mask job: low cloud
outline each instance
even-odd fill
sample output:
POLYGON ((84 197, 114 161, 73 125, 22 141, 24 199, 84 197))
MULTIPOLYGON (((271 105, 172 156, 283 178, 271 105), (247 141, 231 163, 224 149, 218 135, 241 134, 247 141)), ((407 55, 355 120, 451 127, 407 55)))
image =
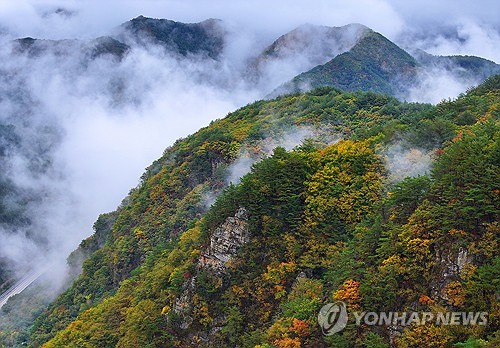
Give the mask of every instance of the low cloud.
POLYGON ((238 184, 242 177, 249 173, 254 164, 271 155, 276 147, 282 147, 289 151, 298 146, 306 139, 312 137, 314 133, 313 129, 309 127, 292 127, 283 132, 278 134, 273 137, 269 136, 257 144, 254 144, 252 151, 245 147, 241 151, 239 157, 228 167, 226 179, 226 184, 238 184))
MULTIPOLYGON (((14 225, 4 224, 0 230, 0 255, 9 262, 11 268, 21 274, 28 269, 54 262, 64 264, 65 257, 86 237, 92 233, 91 226, 99 214, 115 209, 130 189, 136 185, 145 168, 177 139, 195 131, 215 119, 242 105, 259 98, 259 93, 237 85, 226 85, 234 78, 217 62, 197 57, 181 60, 158 47, 134 48, 120 61, 106 55, 90 61, 81 54, 80 43, 72 43, 76 49, 65 50, 60 54, 54 54, 50 49, 32 52, 20 50, 17 42, 2 47, 0 63, 0 124, 10 127, 9 135, 20 140, 16 145, 9 144, 2 160, 1 178, 9 181, 18 192, 25 192, 26 202, 12 193, 5 201, 25 212, 29 224, 14 225)), ((50 41, 40 45, 53 45, 50 41)))
POLYGON ((466 91, 467 89, 476 85, 480 82, 474 79, 463 78, 459 78, 453 73, 442 68, 431 68, 431 69, 419 72, 417 84, 410 88, 407 95, 407 100, 413 102, 426 102, 435 104, 447 99, 451 99, 466 91))
POLYGON ((289 151, 303 144, 306 139, 313 139, 323 145, 330 145, 339 141, 341 137, 334 133, 330 132, 327 126, 320 129, 312 126, 292 126, 276 134, 269 135, 257 144, 253 144, 251 152, 245 146, 242 150, 239 157, 229 166, 226 180, 227 184, 231 183, 236 184, 240 181, 243 176, 250 172, 253 165, 263 159, 272 155, 273 151, 276 147, 282 147, 289 151))
POLYGON ((495 62, 500 64, 500 54, 496 48, 500 40, 500 29, 492 27, 487 24, 474 22, 469 20, 464 20, 453 25, 440 27, 436 26, 426 29, 408 29, 396 38, 396 42, 399 42, 406 46, 420 49, 435 55, 472 55, 481 57, 495 62))
POLYGON ((427 174, 430 170, 432 159, 432 152, 413 147, 409 147, 402 143, 398 142, 389 146, 384 152, 383 155, 386 163, 386 167, 389 173, 388 181, 395 182, 400 181, 407 177, 414 177, 427 174))

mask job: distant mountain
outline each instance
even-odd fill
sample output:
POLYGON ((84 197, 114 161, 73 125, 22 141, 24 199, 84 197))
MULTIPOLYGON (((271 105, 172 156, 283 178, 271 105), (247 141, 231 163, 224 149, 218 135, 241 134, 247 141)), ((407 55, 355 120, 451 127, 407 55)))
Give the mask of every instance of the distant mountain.
POLYGON ((28 37, 14 40, 12 48, 14 54, 26 54, 30 57, 35 58, 45 54, 49 54, 57 56, 67 56, 77 54, 86 59, 92 59, 107 54, 121 59, 134 46, 142 46, 157 45, 165 48, 168 52, 179 54, 183 56, 194 55, 200 55, 215 59, 219 58, 224 48, 225 30, 220 20, 209 19, 199 23, 183 23, 165 19, 156 19, 140 16, 120 25, 111 36, 104 36, 88 41, 72 39, 68 40, 44 40, 28 37))
POLYGON ((36 58, 46 54, 57 56, 63 58, 75 57, 79 58, 81 63, 88 63, 89 60, 93 60, 99 56, 108 55, 121 60, 129 50, 129 46, 109 36, 104 36, 89 41, 75 40, 47 40, 35 39, 30 37, 14 40, 12 43, 12 54, 16 55, 23 54, 30 58, 36 58))
POLYGON ((316 66, 327 62, 336 56, 351 49, 359 40, 362 35, 370 29, 360 24, 351 24, 340 27, 330 27, 307 24, 299 27, 281 36, 269 46, 250 64, 252 72, 258 77, 267 75, 274 70, 280 70, 287 73, 297 74, 301 72, 306 71, 316 66))
POLYGON ((326 59, 330 59, 350 49, 359 41, 360 37, 370 29, 363 25, 359 24, 351 24, 340 27, 330 27, 305 24, 280 37, 263 52, 261 59, 266 59, 281 58, 300 55, 307 55, 312 63, 320 64, 326 59))
POLYGON ((25 54, 32 58, 40 57, 42 55, 48 53, 55 55, 66 55, 75 50, 75 48, 80 48, 81 44, 78 40, 54 40, 36 39, 29 37, 18 39, 13 41, 12 48, 12 54, 25 54))
POLYGON ((153 43, 165 47, 167 50, 178 53, 184 56, 191 54, 200 55, 206 55, 211 58, 216 59, 220 56, 224 46, 225 31, 220 20, 214 19, 209 19, 199 23, 183 23, 165 19, 156 19, 140 16, 121 25, 117 34, 117 38, 127 43, 145 45, 153 43))
POLYGON ((120 25, 111 35, 87 41, 77 40, 41 40, 28 37, 13 41, 13 54, 25 54, 32 59, 47 54, 62 58, 76 55, 82 67, 99 57, 108 56, 119 61, 133 49, 139 47, 149 49, 153 46, 161 47, 169 54, 177 58, 201 57, 226 64, 229 68, 219 74, 202 74, 207 83, 228 86, 236 84, 240 78, 248 85, 266 90, 270 97, 307 90, 322 86, 329 86, 348 91, 364 90, 387 94, 404 99, 412 88, 418 88, 422 75, 432 75, 443 71, 464 85, 472 85, 480 83, 490 76, 500 73, 500 65, 482 58, 471 56, 434 56, 422 51, 408 48, 409 53, 380 34, 360 24, 351 24, 339 27, 318 26, 309 24, 303 25, 281 36, 261 52, 246 52, 248 60, 245 68, 231 61, 232 57, 226 55, 225 49, 230 39, 229 32, 221 20, 210 19, 197 23, 183 23, 165 19, 157 19, 140 16, 120 25))
MULTIPOLYGON (((328 86, 347 91, 363 90, 391 95, 404 99, 410 89, 418 87, 420 75, 437 73, 436 69, 446 72, 459 81, 471 84, 477 84, 491 76, 500 73, 500 65, 482 58, 471 56, 434 56, 422 51, 417 51, 413 56, 380 34, 371 30, 365 29, 356 44, 346 52, 340 54, 324 64, 319 65, 296 76, 273 91, 270 96, 306 91, 323 86, 328 86)), ((307 52, 308 47, 316 47, 311 42, 310 46, 306 45, 301 49, 307 52)), ((279 45, 278 41, 270 47, 279 45)))
POLYGON ((361 38, 350 50, 337 56, 325 64, 316 67, 297 76, 289 82, 278 88, 273 94, 280 94, 308 90, 322 86, 332 86, 347 91, 354 91, 359 90, 370 91, 398 96, 402 85, 410 85, 416 74, 417 62, 412 56, 380 34, 370 30, 364 32, 361 38))
POLYGON ((93 40, 86 45, 86 49, 85 53, 90 56, 90 59, 94 59, 101 56, 106 55, 110 55, 115 57, 121 60, 128 52, 131 47, 109 36, 104 36, 93 40))
POLYGON ((420 65, 425 69, 443 69, 460 78, 465 79, 473 79, 477 81, 484 81, 489 77, 500 73, 500 65, 486 59, 474 56, 438 56, 432 55, 418 49, 413 55, 420 65))

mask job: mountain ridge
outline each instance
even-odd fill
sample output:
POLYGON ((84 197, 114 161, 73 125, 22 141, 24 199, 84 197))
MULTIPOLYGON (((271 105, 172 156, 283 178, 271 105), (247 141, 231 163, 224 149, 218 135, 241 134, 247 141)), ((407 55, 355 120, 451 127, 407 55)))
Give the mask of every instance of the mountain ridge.
POLYGON ((394 96, 398 96, 400 88, 392 86, 409 84, 415 78, 417 62, 413 57, 383 36, 373 31, 367 31, 350 50, 337 56, 328 62, 299 75, 273 93, 274 95, 289 92, 293 92, 324 86, 332 86, 346 91, 363 90, 369 90, 394 96), (309 86, 304 89, 304 85, 309 86))
POLYGON ((118 38, 122 39, 126 42, 131 40, 143 45, 149 42, 162 45, 167 49, 185 56, 189 54, 204 54, 213 59, 218 59, 224 47, 224 30, 220 24, 222 21, 215 19, 210 19, 197 23, 187 23, 177 22, 166 19, 158 19, 148 18, 141 15, 121 25, 120 28, 122 32, 118 34, 118 38))
MULTIPOLYGON (((68 259, 76 275, 83 262, 83 272, 68 290, 39 316, 31 333, 32 345, 36 346, 53 339, 49 346, 80 338, 70 336, 73 328, 77 334, 85 331, 102 313, 111 323, 101 323, 110 342, 127 347, 142 345, 132 340, 141 337, 133 318, 143 317, 158 329, 150 338, 160 345, 178 339, 187 344, 195 344, 197 336, 231 345, 231 332, 243 343, 242 323, 256 325, 245 319, 237 302, 231 302, 230 312, 219 311, 221 293, 249 303, 259 316, 253 319, 265 325, 254 330, 251 342, 276 345, 287 337, 296 343, 322 342, 309 308, 308 318, 294 317, 315 333, 302 337, 289 314, 298 309, 283 299, 296 300, 312 285, 339 291, 347 287, 334 272, 323 275, 333 281, 321 285, 315 275, 322 271, 321 261, 309 255, 303 256, 302 266, 291 265, 286 257, 274 260, 271 252, 257 250, 263 242, 248 239, 245 233, 231 231, 231 226, 247 224, 256 236, 256 229, 279 234, 315 249, 298 235, 290 234, 282 228, 295 231, 302 216, 306 191, 316 208, 324 203, 312 187, 305 188, 303 174, 329 177, 335 173, 314 171, 342 165, 352 171, 351 178, 368 191, 377 192, 383 172, 377 151, 399 136, 411 145, 411 155, 424 161, 447 148, 454 149, 452 144, 471 133, 491 145, 491 130, 481 121, 497 119, 498 77, 448 103, 435 106, 403 103, 393 98, 359 90, 373 90, 402 98, 401 90, 411 86, 423 64, 444 69, 468 81, 474 77, 485 78, 499 71, 496 63, 474 57, 413 57, 375 31, 357 25, 346 28, 364 31, 363 43, 346 40, 341 50, 350 48, 312 70, 328 82, 305 94, 299 94, 300 87, 310 87, 304 77, 297 89, 280 91, 294 94, 251 104, 177 142, 149 167, 138 186, 115 212, 101 215, 94 226, 95 234, 85 240, 68 259), (248 299, 225 291, 227 271, 241 275, 246 270, 256 277, 249 283, 230 283, 248 292, 248 299), (235 171, 231 177, 237 178, 263 157, 269 157, 239 186, 239 178, 214 208, 208 207, 228 183, 228 171, 235 171), (356 160, 344 163, 334 155, 336 151, 371 161, 373 168, 360 167, 362 179, 358 177, 356 160), (253 288, 271 292, 262 302, 271 312, 262 314, 253 288), (300 147, 272 152, 290 134, 297 136, 290 141, 300 147), (210 273, 209 263, 224 265, 223 275, 210 273), (209 248, 213 234, 227 249, 209 248), (168 278, 157 274, 156 262, 163 265, 168 278), (288 186, 283 187, 271 177, 277 172, 288 186), (248 257, 227 259, 228 250, 248 257), (172 323, 181 323, 188 331, 177 332, 172 323), (262 269, 252 268, 244 260, 263 265, 262 269), (148 293, 147 282, 154 284, 154 297, 148 293), (235 239, 245 241, 235 249, 230 245, 235 239), (258 207, 250 198, 265 197, 258 207), (246 208, 251 215, 237 214, 239 208, 246 208), (288 312, 277 322, 270 322, 272 315, 277 317, 288 312), (112 318, 127 319, 123 327, 112 318), (137 293, 127 288, 128 284, 137 285, 137 293), (239 200, 245 203, 245 207, 233 206, 239 200), (217 336, 219 326, 224 328, 223 336, 217 336), (201 262, 200 253, 212 262, 201 262), (268 289, 258 288, 259 283, 270 285, 268 289), (357 146, 365 152, 356 154, 357 146), (251 190, 252 196, 240 190, 251 190), (342 138, 341 146, 333 145, 342 138)), ((179 60, 194 58, 224 64, 225 34, 218 19, 189 24, 166 20, 138 17, 122 25, 121 29, 128 31, 121 42, 118 36, 107 36, 88 41, 20 39, 11 43, 27 61, 46 55, 81 57, 81 73, 85 73, 85 64, 106 62, 117 66, 136 48, 159 47, 179 60)), ((16 124, 0 124, 0 160, 17 146, 35 159, 33 166, 41 175, 50 168, 49 150, 58 144, 60 134, 48 124, 37 129, 38 135, 48 141, 32 151, 18 144, 16 124)), ((326 239, 348 241, 356 234, 351 229, 359 218, 371 214, 371 202, 355 201, 357 193, 346 190, 354 196, 343 197, 363 207, 354 210, 344 206, 338 221, 315 220, 322 214, 310 205, 306 214, 312 231, 316 222, 329 233, 324 225, 333 224, 337 230, 326 239)), ((460 276, 448 261, 459 256, 451 246, 442 260, 452 271, 435 268, 430 278, 445 273, 431 297, 441 304, 449 305, 443 291, 452 292, 461 287, 476 286, 489 296, 491 290, 460 276), (445 288, 457 280, 456 288, 445 288)), ((290 36, 282 36, 257 56, 267 56, 278 65, 304 51, 312 55, 325 49, 321 45, 308 51, 306 42, 293 30, 290 36)), ((26 117, 25 127, 38 104, 32 95, 19 93, 26 82, 10 71, 0 71, 0 77, 13 87, 2 94, 16 97, 15 116, 26 117)), ((18 190, 0 174, 0 200, 17 198, 20 207, 28 207, 32 200, 43 202, 44 196, 18 190)), ((490 212, 479 212, 489 230, 479 226, 467 238, 455 237, 465 244, 469 239, 491 246, 490 236, 496 231, 490 220, 490 212)), ((473 257, 487 261, 465 262, 486 272, 494 265, 487 250, 473 257)), ((112 77, 108 87, 120 94, 124 88, 121 79, 112 77)), ((13 213, 4 209, 0 201, 0 223, 9 222, 13 213)), ((268 235, 263 240, 280 251, 282 240, 268 235)), ((0 285, 13 277, 0 266, 0 285)), ((409 183, 427 192, 426 178, 409 183)), ((28 333, 8 335, 0 331, 1 336, 11 342, 28 333)), ((316 306, 329 295, 317 293, 311 301, 316 306)), ((412 305, 418 302, 401 294, 401 302, 412 305)), ((433 214, 439 209, 444 202, 435 199, 433 214)), ((485 147, 476 149, 490 159, 489 149, 485 147)), ((464 341, 464 332, 452 337, 455 342, 464 341)), ((406 212, 398 212, 398 221, 407 219, 406 212)), ((314 33, 317 29, 307 26, 299 29, 314 33)), ((493 329, 477 336, 486 339, 493 329)), ((298 251, 288 244, 290 256, 298 251)), ((387 340, 387 333, 378 333, 381 340, 387 340)), ((491 171, 491 163, 485 159, 484 166, 491 171)), ((418 289, 428 297, 432 290, 418 289)), ((29 218, 15 212, 29 225, 29 218)), ((355 275, 364 274, 360 269, 351 270, 355 275)), ((250 66, 251 74, 262 67, 250 66)), ((479 301, 467 292, 468 300, 479 301)), ((410 206, 426 207, 412 201, 410 206)), ((348 183, 340 181, 342 191, 348 183)), ((488 201, 490 193, 481 191, 488 201)), ((376 217, 389 224, 383 215, 376 217)), ((329 28, 319 29, 328 35, 329 28)), ((393 236, 400 246, 403 241, 393 236)), ((337 197, 328 197, 340 204, 337 197)), ((478 271, 477 277, 486 277, 478 271)))
MULTIPOLYGON (((309 24, 304 24, 281 36, 263 51, 261 59, 283 56, 300 53, 305 50, 310 51, 312 45, 312 51, 311 55, 317 55, 317 58, 324 59, 323 57, 328 57, 332 58, 354 46, 364 32, 371 30, 364 25, 357 23, 354 23, 339 27, 320 26, 309 24)), ((320 65, 319 61, 316 65, 320 65)))
POLYGON ((370 40, 360 40, 350 50, 335 57, 327 63, 315 67, 298 75, 272 92, 271 97, 281 94, 293 93, 323 86, 329 86, 349 91, 360 90, 369 90, 374 92, 383 93, 405 99, 410 89, 417 87, 422 73, 429 71, 438 74, 434 69, 446 71, 454 76, 457 80, 480 82, 492 75, 500 73, 500 65, 483 58, 472 56, 434 56, 424 52, 416 52, 415 57, 410 54, 380 34, 372 31, 367 34, 370 40))
MULTIPOLYGON (((37 320, 32 338, 35 346, 51 338, 46 347, 88 344, 123 347, 174 344, 193 346, 240 346, 264 344, 283 346, 291 344, 320 347, 338 344, 362 347, 375 342, 386 345, 389 340, 426 346, 437 341, 461 342, 470 334, 466 326, 451 334, 444 326, 430 335, 421 335, 418 327, 399 328, 396 333, 375 328, 368 333, 355 329, 330 337, 322 336, 316 320, 320 304, 333 300, 342 300, 357 309, 401 311, 415 306, 430 311, 434 304, 457 310, 489 309, 495 292, 482 283, 492 267, 495 224, 498 208, 488 193, 495 185, 494 149, 498 144, 498 113, 494 112, 500 96, 500 75, 459 98, 436 106, 402 103, 393 98, 369 92, 346 93, 329 88, 250 104, 175 144, 147 169, 140 186, 133 190, 112 226, 98 223, 106 229, 107 242, 87 260, 80 278, 37 320), (261 152, 268 137, 278 139, 286 129, 308 126, 336 137, 336 141, 314 136, 289 152, 278 146, 236 185, 230 185, 207 212, 204 201, 207 193, 220 190, 227 172, 238 163, 239 151, 246 148, 261 152), (437 153, 435 168, 428 174, 389 184, 384 191, 384 161, 374 149, 390 148, 404 139, 407 156, 437 153), (463 252, 453 246, 471 240, 484 246, 477 249, 467 243, 466 260, 457 272, 453 265, 463 252), (468 174, 479 167, 485 174, 474 191, 469 188, 468 174), (477 279, 459 272, 466 265, 478 267, 477 279), (469 195, 486 194, 482 203, 471 204, 469 195), (46 332, 49 322, 68 327, 59 334, 60 325, 46 332), (456 168, 466 176, 456 177, 451 168, 456 168), (475 211, 470 215, 455 215, 462 210, 475 211), (421 249, 418 243, 430 243, 431 247, 421 249), (449 189, 450 180, 460 187, 449 189), (435 254, 442 260, 434 264, 435 254), (308 327, 303 333, 298 325, 308 327), (452 208, 447 202, 455 198, 452 208)), ((484 338, 498 329, 494 321, 478 335, 484 338)))
MULTIPOLYGON (((410 54, 380 34, 361 24, 354 23, 338 27, 333 27, 305 24, 279 37, 260 52, 251 52, 247 58, 243 70, 231 72, 233 78, 241 78, 250 86, 255 85, 270 88, 268 95, 274 97, 280 94, 292 93, 322 86, 329 86, 350 91, 360 89, 384 93, 401 98, 408 98, 412 89, 421 88, 422 75, 447 73, 458 83, 472 85, 500 72, 500 65, 483 58, 472 56, 435 56, 416 50, 410 54), (375 57, 383 46, 387 57, 375 57), (268 81, 268 75, 277 77, 268 81), (286 71, 294 73, 291 77, 286 71), (269 86, 270 81, 276 85, 269 86), (277 73, 282 68, 283 73, 277 73)), ((197 56, 231 65, 225 51, 229 38, 228 31, 221 20, 211 19, 196 23, 184 23, 166 19, 147 18, 141 15, 122 24, 110 35, 88 41, 72 40, 40 40, 29 38, 17 40, 17 53, 27 52, 33 55, 48 53, 59 55, 81 51, 83 62, 107 54, 119 60, 123 59, 133 46, 157 45, 182 59, 197 56)))

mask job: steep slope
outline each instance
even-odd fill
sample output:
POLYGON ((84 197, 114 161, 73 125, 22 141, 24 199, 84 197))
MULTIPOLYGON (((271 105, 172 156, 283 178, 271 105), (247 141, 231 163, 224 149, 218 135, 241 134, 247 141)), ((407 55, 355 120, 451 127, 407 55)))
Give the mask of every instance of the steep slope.
POLYGON ((340 27, 331 27, 306 24, 299 27, 281 36, 262 52, 255 60, 251 62, 249 69, 249 78, 256 80, 272 76, 276 76, 275 84, 277 85, 292 78, 298 74, 307 71, 316 66, 327 62, 336 56, 351 49, 369 29, 361 24, 351 24, 340 27))
MULTIPOLYGON (((289 126, 293 126, 291 143, 310 135, 324 145, 340 137, 364 140, 379 133, 398 134, 403 129, 410 128, 408 143, 427 150, 451 138, 457 127, 467 127, 475 122, 482 106, 472 105, 471 98, 459 99, 454 105, 471 101, 463 110, 434 118, 424 113, 431 107, 401 104, 392 99, 370 94, 344 94, 328 89, 320 89, 304 96, 294 96, 267 103, 257 103, 242 110, 235 116, 177 144, 144 175, 145 184, 134 191, 117 212, 101 216, 95 226, 96 234, 83 242, 80 249, 71 256, 71 263, 77 270, 80 261, 92 255, 82 275, 64 297, 37 321, 33 335, 34 345, 47 340, 87 309, 109 297, 144 264, 169 248, 177 247, 176 238, 195 224, 196 219, 202 219, 212 198, 227 184, 227 176, 236 177, 260 156, 269 155, 269 149, 281 142, 288 144, 289 126), (430 118, 420 124, 420 118, 430 118), (240 159, 240 151, 247 153, 240 159)), ((49 197, 50 190, 43 186, 38 191, 11 181, 19 163, 27 166, 28 181, 51 176, 61 183, 54 170, 52 152, 61 143, 62 129, 45 109, 43 101, 26 87, 32 82, 32 62, 50 62, 46 73, 68 83, 68 88, 90 86, 91 92, 85 97, 108 96, 112 107, 139 102, 129 71, 119 64, 138 45, 166 56, 159 46, 178 59, 193 58, 211 62, 221 59, 226 37, 220 21, 212 20, 191 24, 141 17, 122 25, 114 37, 108 36, 89 41, 69 40, 52 41, 27 38, 14 41, 6 49, 11 50, 5 58, 7 69, 1 69, 0 106, 2 118, 0 124, 0 228, 14 234, 18 232, 35 243, 46 245, 44 226, 33 225, 34 213, 49 202, 59 202, 61 197, 49 197), (73 84, 79 76, 85 76, 92 68, 103 78, 95 90, 89 81, 73 84), (47 118, 37 119, 36 114, 44 114, 47 118)), ((286 61, 308 69, 346 51, 332 67, 319 69, 318 77, 345 83, 335 86, 349 90, 366 89, 396 95, 414 81, 414 61, 404 52, 379 35, 360 25, 351 25, 338 28, 304 26, 281 37, 261 55, 262 69, 286 69, 286 61)), ((469 81, 477 81, 499 71, 495 63, 475 57, 418 57, 417 72, 429 68, 445 69, 469 81)), ((244 213, 234 209, 225 213, 209 231, 219 236, 213 247, 204 249, 204 262, 197 258, 195 263, 220 265, 236 250, 231 243, 248 240, 246 233, 224 233, 222 226, 244 225, 244 213)), ((8 257, 0 257, 0 290, 7 288, 17 276, 6 266, 8 257)), ((210 85, 217 85, 219 70, 211 69, 216 64, 201 72, 210 85)), ((0 331, 15 329, 0 317, 0 331)), ((300 211, 285 210, 287 214, 301 221, 300 211)), ((16 332, 9 336, 9 342, 25 340, 16 332)), ((23 299, 18 299, 6 308, 11 312, 23 299)), ((480 95, 475 102, 482 103, 489 96, 480 95)), ((286 204, 300 206, 301 202, 291 200, 286 204)), ((296 228, 295 224, 287 220, 285 226, 296 228)), ((40 300, 28 293, 34 303, 40 300)), ((23 329, 32 324, 26 320, 23 329)))
MULTIPOLYGON (((170 240, 193 224, 193 218, 199 218, 206 209, 206 201, 224 186, 229 163, 235 160, 246 141, 254 157, 262 150, 268 147, 261 139, 269 137, 279 139, 294 123, 308 122, 312 105, 296 99, 292 107, 281 101, 270 103, 259 102, 243 109, 190 137, 177 143, 159 160, 153 164, 143 177, 144 183, 131 193, 112 228, 106 227, 103 234, 109 237, 104 247, 94 254, 81 275, 70 290, 56 301, 53 308, 47 314, 48 318, 40 317, 36 325, 36 342, 64 327, 83 309, 87 308, 113 293, 121 281, 128 278, 132 271, 147 260, 149 254, 163 253, 163 248, 169 248, 170 240), (296 112, 290 113, 295 107, 299 108, 296 112), (51 312, 56 308, 65 310, 51 312)), ((413 108, 419 111, 422 107, 401 105, 394 99, 367 95, 360 98, 357 106, 344 113, 340 111, 352 100, 358 100, 354 96, 340 95, 335 99, 330 99, 328 93, 318 98, 328 103, 330 111, 317 110, 317 116, 332 124, 333 129, 348 134, 365 131, 367 127, 384 119, 390 119, 393 113, 400 111, 403 118, 413 108), (367 103, 367 108, 388 104, 381 112, 374 111, 364 125, 355 121, 356 114, 363 109, 363 103, 367 103)), ((339 94, 333 91, 330 97, 339 94)))
POLYGON ((417 62, 412 56, 378 33, 370 31, 365 33, 359 41, 347 52, 343 53, 326 63, 299 75, 273 93, 274 95, 311 89, 321 86, 332 86, 346 91, 367 90, 395 96, 399 96, 406 86, 412 84, 416 75, 417 62))
POLYGON ((498 107, 500 103, 500 75, 455 101, 433 106, 401 103, 392 98, 371 93, 344 93, 327 88, 248 105, 173 145, 145 173, 140 184, 124 202, 113 223, 97 225, 107 242, 85 262, 82 276, 38 319, 30 338, 34 347, 54 337, 45 347, 76 346, 136 347, 151 346, 267 346, 288 347, 365 346, 432 347, 464 341, 470 336, 488 339, 493 348, 499 338, 487 338, 498 329, 495 288, 489 283, 498 275, 498 182, 498 107), (349 310, 374 311, 433 310, 488 311, 488 326, 348 326, 342 333, 324 337, 316 321, 320 306, 333 300, 347 303, 349 310), (279 144, 279 137, 300 133, 306 126, 312 138, 291 152, 276 147, 270 156, 254 166, 238 185, 228 187, 206 213, 206 203, 223 188, 230 172, 240 170, 244 159, 257 159, 279 144), (386 170, 394 170, 394 163, 409 164, 425 159, 427 150, 434 159, 429 175, 392 183, 386 170))

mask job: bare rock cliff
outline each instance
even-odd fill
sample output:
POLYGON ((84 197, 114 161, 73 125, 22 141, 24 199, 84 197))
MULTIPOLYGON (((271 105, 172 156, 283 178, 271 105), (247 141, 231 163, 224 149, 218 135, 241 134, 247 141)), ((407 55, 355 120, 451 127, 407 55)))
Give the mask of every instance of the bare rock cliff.
POLYGON ((201 255, 199 265, 204 268, 210 268, 217 272, 223 272, 225 269, 225 264, 235 255, 239 248, 250 241, 250 238, 247 219, 248 219, 246 208, 240 208, 237 212, 234 217, 228 217, 225 222, 215 229, 210 239, 210 244, 201 255))

